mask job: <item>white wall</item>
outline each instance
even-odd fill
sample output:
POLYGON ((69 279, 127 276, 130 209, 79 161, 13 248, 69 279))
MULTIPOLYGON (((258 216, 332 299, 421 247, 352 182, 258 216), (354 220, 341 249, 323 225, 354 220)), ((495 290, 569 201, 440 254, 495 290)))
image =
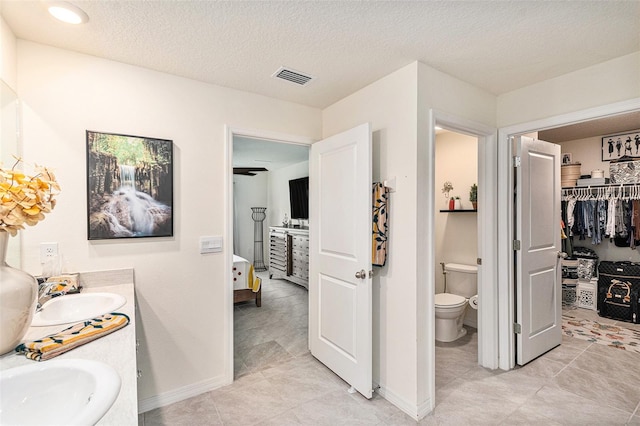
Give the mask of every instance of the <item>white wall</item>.
POLYGON ((498 96, 497 110, 498 126, 503 127, 538 120, 544 118, 587 109, 640 97, 640 51, 632 54, 621 57, 574 72, 515 90, 511 92, 498 96))
MULTIPOLYGON (((141 344, 137 362, 142 374, 138 388, 142 406, 149 398, 158 401, 189 386, 214 387, 224 384, 228 336, 228 313, 232 307, 225 304, 223 297, 225 265, 223 255, 199 255, 198 243, 200 235, 225 235, 225 170, 225 124, 320 139, 322 114, 319 110, 248 93, 202 83, 132 66, 19 40, 17 49, 18 93, 22 101, 25 155, 29 160, 55 168, 62 190, 57 207, 44 221, 24 232, 24 268, 35 275, 40 272, 38 244, 43 241, 57 241, 72 270, 88 271, 128 267, 134 267, 139 318, 137 331, 141 344), (85 133, 87 129, 170 139, 174 141, 174 237, 166 238, 87 241, 86 198, 85 133)), ((224 251, 231 250, 231 241, 224 241, 224 251)))
MULTIPOLYGON (((0 90, 0 105, 1 109, 0 120, 0 163, 9 168, 14 162, 14 155, 20 156, 22 152, 19 136, 19 107, 16 96, 16 74, 17 70, 16 59, 16 37, 0 15, 0 82, 3 86, 0 90)), ((10 238, 7 249, 6 261, 10 265, 17 268, 21 267, 21 234, 10 238)))
MULTIPOLYGON (((309 176, 309 162, 305 161, 278 169, 269 172, 269 204, 270 208, 268 217, 267 219, 269 226, 281 226, 286 212, 288 218, 291 219, 289 184, 289 180, 309 176)), ((299 221, 293 221, 295 224, 299 221)))
POLYGON ((477 213, 441 213, 440 209, 448 209, 448 200, 445 200, 442 190, 445 181, 450 181, 454 187, 449 196, 460 196, 463 209, 471 209, 472 205, 469 199, 470 186, 478 181, 477 167, 478 163, 478 145, 477 138, 452 132, 444 132, 436 136, 435 186, 434 191, 436 197, 435 216, 435 231, 436 293, 444 292, 444 281, 440 263, 457 263, 476 265, 478 240, 477 213))
MULTIPOLYGON (((268 172, 259 172, 254 176, 234 175, 234 206, 236 210, 234 221, 234 227, 236 228, 238 239, 237 238, 238 246, 233 249, 235 253, 253 263, 255 259, 254 252, 254 222, 252 218, 252 207, 267 207, 266 213, 269 213, 268 196, 268 172)), ((263 260, 267 261, 268 247, 268 239, 264 236, 268 234, 268 220, 263 221, 263 260)))
POLYGON ((327 137, 368 121, 373 127, 373 181, 397 177, 396 191, 391 193, 389 226, 388 261, 386 266, 377 270, 373 280, 374 326, 374 378, 381 386, 380 392, 388 399, 413 416, 419 417, 428 411, 434 396, 428 387, 432 375, 427 360, 434 347, 432 294, 428 296, 429 281, 433 292, 434 269, 427 267, 429 256, 434 256, 431 247, 434 236, 427 233, 425 214, 428 202, 433 193, 432 168, 427 168, 427 157, 434 155, 425 150, 431 129, 429 114, 432 108, 490 126, 495 126, 495 96, 417 62, 404 67, 323 110, 323 137, 327 137))
POLYGON ((0 17, 0 79, 4 81, 13 91, 16 91, 17 78, 16 55, 16 39, 14 34, 1 16, 0 17))
MULTIPOLYGON (((609 177, 609 161, 602 161, 601 153, 602 141, 601 137, 592 137, 590 138, 581 139, 559 143, 563 153, 572 153, 572 162, 581 162, 581 174, 590 174, 591 170, 599 169, 604 171, 605 177, 609 177)), ((591 244, 591 239, 579 240, 576 236, 573 242, 574 246, 582 246, 594 249, 598 255, 600 260, 606 260, 615 261, 626 260, 640 262, 640 251, 622 247, 618 247, 607 239, 603 239, 602 243, 597 245, 591 244)))

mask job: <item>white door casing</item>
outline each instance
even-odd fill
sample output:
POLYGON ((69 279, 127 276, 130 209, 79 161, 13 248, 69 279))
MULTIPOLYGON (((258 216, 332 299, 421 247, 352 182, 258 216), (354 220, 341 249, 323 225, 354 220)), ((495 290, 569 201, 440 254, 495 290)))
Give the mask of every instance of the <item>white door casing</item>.
MULTIPOLYGON (((235 137, 245 137, 280 142, 287 144, 310 146, 314 142, 313 138, 270 131, 246 128, 241 128, 225 125, 226 141, 225 145, 226 171, 224 198, 226 207, 224 216, 225 230, 223 239, 229 242, 233 241, 233 201, 234 197, 233 178, 233 142, 235 137)), ((225 384, 233 383, 234 376, 234 332, 233 275, 232 271, 233 259, 233 250, 224 249, 226 267, 224 272, 225 290, 225 304, 224 327, 226 331, 224 340, 225 352, 225 384)), ((227 244, 228 249, 233 246, 231 244, 227 244)), ((202 392, 200 392, 190 396, 194 396, 202 392)))
POLYGON ((516 337, 517 363, 523 365, 560 344, 562 340, 561 273, 559 255, 561 251, 560 224, 561 211, 560 202, 560 164, 561 150, 559 145, 519 136, 516 140, 516 154, 520 162, 516 167, 516 202, 515 245, 519 241, 520 249, 516 249, 516 321, 521 328, 516 337))
POLYGON ((499 369, 508 370, 514 368, 516 359, 515 352, 516 346, 513 331, 513 325, 515 321, 514 268, 512 245, 514 237, 514 185, 512 169, 512 158, 514 154, 510 140, 513 136, 536 132, 557 127, 640 110, 640 97, 594 107, 500 128, 498 132, 498 181, 497 216, 499 225, 498 230, 498 252, 499 264, 497 281, 498 285, 498 299, 499 312, 498 333, 499 369))
POLYGON ((369 399, 372 395, 372 312, 371 241, 372 202, 371 198, 372 170, 371 129, 368 123, 312 144, 310 159, 310 271, 309 294, 309 341, 311 353, 359 392, 369 399))

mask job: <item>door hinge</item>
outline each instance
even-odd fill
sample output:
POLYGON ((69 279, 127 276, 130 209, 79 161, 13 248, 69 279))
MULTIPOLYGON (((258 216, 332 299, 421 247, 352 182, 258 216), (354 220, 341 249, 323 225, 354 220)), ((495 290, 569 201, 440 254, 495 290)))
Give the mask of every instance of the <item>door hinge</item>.
POLYGON ((521 249, 521 244, 520 240, 514 240, 513 243, 513 250, 517 250, 516 251, 521 249))
POLYGON ((521 325, 518 323, 514 323, 514 333, 517 334, 521 334, 522 330, 521 325))
POLYGON ((514 156, 513 159, 513 167, 520 167, 521 163, 521 157, 519 156, 514 156))
POLYGON ((482 265, 482 260, 481 258, 477 258, 476 262, 478 266, 479 265, 482 265))

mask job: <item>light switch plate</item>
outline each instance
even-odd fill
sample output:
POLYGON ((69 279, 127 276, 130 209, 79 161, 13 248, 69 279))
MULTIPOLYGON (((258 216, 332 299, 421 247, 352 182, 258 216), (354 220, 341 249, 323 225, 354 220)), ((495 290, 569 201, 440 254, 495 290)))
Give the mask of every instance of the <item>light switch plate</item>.
POLYGON ((222 236, 204 236, 200 238, 200 253, 203 254, 222 252, 222 236))

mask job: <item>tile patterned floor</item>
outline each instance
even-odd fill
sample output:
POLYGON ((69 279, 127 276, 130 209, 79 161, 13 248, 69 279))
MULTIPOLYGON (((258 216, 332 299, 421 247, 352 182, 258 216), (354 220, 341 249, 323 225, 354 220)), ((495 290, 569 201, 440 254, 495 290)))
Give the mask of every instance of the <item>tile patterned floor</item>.
MULTIPOLYGON (((263 275, 263 305, 259 309, 249 302, 235 307, 235 381, 232 385, 139 415, 139 423, 144 426, 165 425, 423 425, 640 425, 640 359, 639 355, 564 336, 562 345, 527 365, 508 372, 488 370, 477 366, 477 332, 471 327, 465 337, 453 343, 436 343, 436 408, 429 416, 417 423, 378 395, 369 401, 360 396, 346 393, 348 385, 311 356, 307 349, 307 291, 284 280, 270 280, 263 275)), ((587 318, 611 323, 615 321, 599 318, 594 311, 579 309, 572 312, 587 318)))

